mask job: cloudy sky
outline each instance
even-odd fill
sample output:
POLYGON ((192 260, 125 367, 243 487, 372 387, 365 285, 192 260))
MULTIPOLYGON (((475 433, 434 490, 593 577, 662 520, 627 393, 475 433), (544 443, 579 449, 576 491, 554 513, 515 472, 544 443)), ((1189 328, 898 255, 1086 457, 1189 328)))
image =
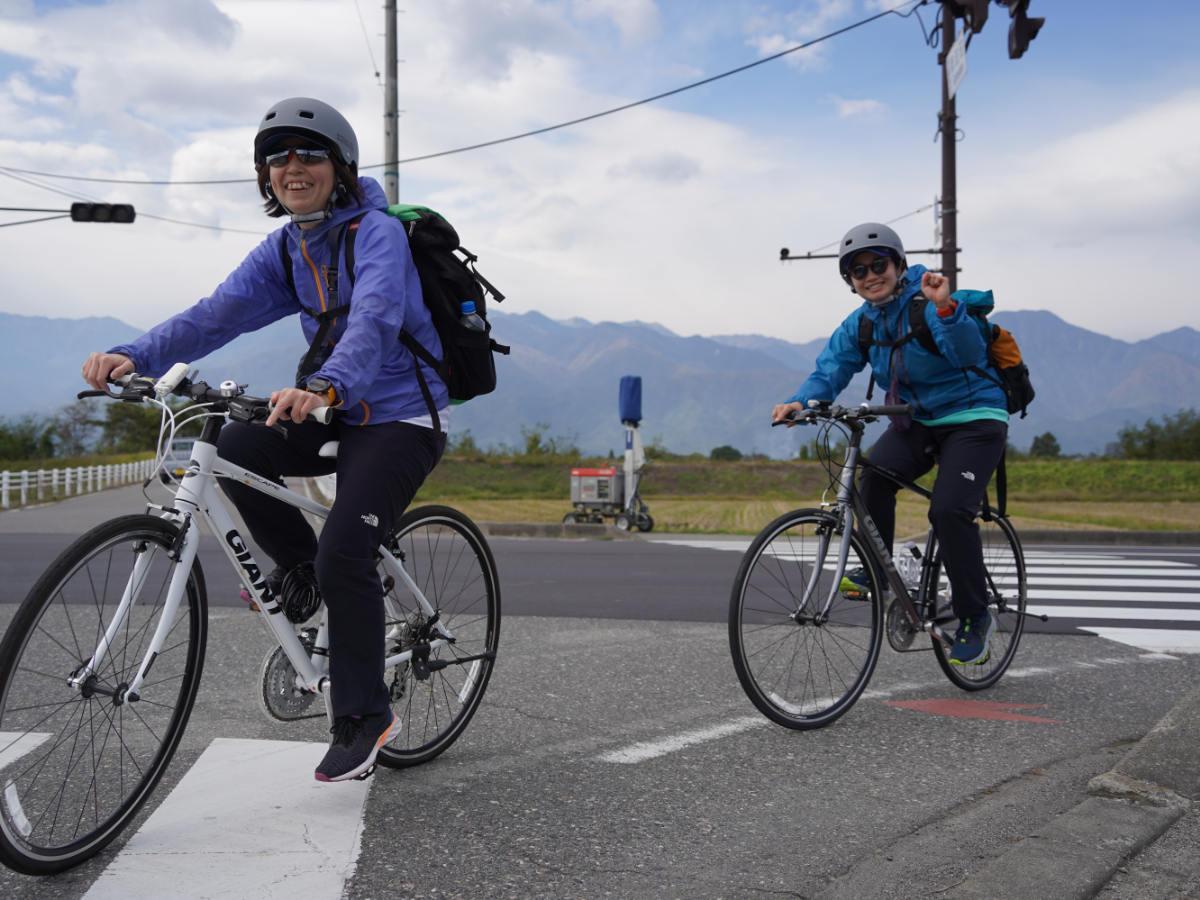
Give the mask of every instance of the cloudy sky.
MULTIPOLYGON (((940 149, 934 141, 940 74, 917 17, 887 17, 813 48, 667 100, 536 138, 402 167, 401 200, 434 206, 454 223, 485 274, 508 294, 505 311, 660 323, 681 334, 763 333, 801 342, 826 335, 855 305, 829 261, 779 263, 779 247, 801 252, 827 245, 860 220, 890 220, 930 203, 940 187, 940 149)), ((1047 23, 1023 60, 1006 58, 1007 11, 997 5, 969 51, 969 72, 959 94, 960 285, 995 289, 1000 309, 1048 309, 1076 324, 1130 341, 1200 321, 1188 272, 1200 251, 1200 3, 1168 0, 1151 15, 1119 0, 1032 0, 1047 23)), ((358 130, 364 164, 382 162, 382 95, 370 57, 383 64, 382 11, 377 0, 0 0, 0 166, 73 176, 163 180, 252 178, 251 141, 257 122, 270 103, 294 94, 320 97, 342 109, 358 130)), ((400 0, 401 157, 415 156, 506 136, 616 106, 738 66, 900 4, 889 0, 400 0)), ((75 224, 67 220, 0 228, 4 312, 64 317, 111 315, 144 328, 204 297, 277 222, 262 216, 253 185, 146 187, 20 176, 71 195, 0 176, 0 206, 61 208, 75 198, 131 202, 142 212, 223 229, 185 227, 141 217, 133 226, 75 224)), ((929 210, 895 224, 909 247, 932 246, 933 215, 929 210)), ((919 11, 927 29, 937 16, 932 2, 919 11)), ((0 213, 0 223, 33 215, 0 213)))

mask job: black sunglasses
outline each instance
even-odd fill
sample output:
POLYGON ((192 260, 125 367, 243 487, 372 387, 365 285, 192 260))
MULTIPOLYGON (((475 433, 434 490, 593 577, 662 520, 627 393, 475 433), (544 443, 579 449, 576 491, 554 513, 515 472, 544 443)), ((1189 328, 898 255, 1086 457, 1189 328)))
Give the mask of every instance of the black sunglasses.
POLYGON ((293 152, 300 164, 307 165, 319 163, 329 159, 330 154, 327 150, 312 148, 287 148, 278 152, 269 154, 264 157, 264 162, 268 167, 277 168, 285 166, 293 152))
POLYGON ((877 275, 882 275, 886 272, 891 261, 890 257, 881 257, 867 264, 861 264, 851 265, 847 270, 852 279, 860 280, 866 277, 868 270, 877 275))

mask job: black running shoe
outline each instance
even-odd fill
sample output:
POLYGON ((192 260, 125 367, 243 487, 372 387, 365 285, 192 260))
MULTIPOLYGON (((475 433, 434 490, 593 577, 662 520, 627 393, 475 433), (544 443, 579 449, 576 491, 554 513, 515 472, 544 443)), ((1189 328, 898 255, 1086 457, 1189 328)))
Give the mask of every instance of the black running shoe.
POLYGON ((333 782, 367 777, 373 769, 379 749, 399 734, 401 729, 401 721, 390 709, 381 714, 360 717, 344 716, 336 718, 331 732, 333 736, 330 748, 315 772, 315 780, 325 782, 333 782))
POLYGON ((985 609, 979 616, 962 619, 955 636, 955 642, 949 660, 953 665, 978 665, 986 662, 989 657, 989 647, 990 641, 997 627, 996 621, 985 609))

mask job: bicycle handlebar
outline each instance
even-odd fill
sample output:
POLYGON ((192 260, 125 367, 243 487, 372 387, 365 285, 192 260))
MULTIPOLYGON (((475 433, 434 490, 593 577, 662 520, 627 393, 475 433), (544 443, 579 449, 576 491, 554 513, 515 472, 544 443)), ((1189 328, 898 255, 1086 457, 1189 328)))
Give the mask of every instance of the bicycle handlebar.
MULTIPOLYGON (((77 399, 102 396, 127 402, 143 402, 164 397, 168 394, 189 398, 199 404, 214 406, 215 410, 227 412, 232 420, 246 424, 264 424, 274 407, 270 399, 253 397, 243 394, 245 386, 226 381, 218 388, 213 388, 203 381, 192 382, 187 377, 189 369, 186 364, 178 363, 157 381, 131 372, 116 379, 108 378, 109 383, 122 386, 119 393, 108 390, 89 390, 78 392, 77 399)), ((334 410, 330 407, 321 407, 310 412, 305 420, 328 424, 332 421, 334 410)))
POLYGON ((868 406, 863 406, 852 408, 837 406, 822 408, 812 408, 793 412, 782 420, 772 423, 773 426, 795 424, 805 424, 820 419, 838 421, 851 419, 865 421, 875 421, 881 416, 904 415, 912 415, 915 409, 911 404, 868 406))

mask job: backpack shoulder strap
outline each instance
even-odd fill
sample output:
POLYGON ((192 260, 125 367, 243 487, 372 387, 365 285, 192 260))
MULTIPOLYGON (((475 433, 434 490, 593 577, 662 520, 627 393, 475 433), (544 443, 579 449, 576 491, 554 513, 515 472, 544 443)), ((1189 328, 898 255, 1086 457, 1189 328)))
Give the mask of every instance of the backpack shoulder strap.
POLYGON ((921 344, 924 349, 937 356, 945 356, 938 347, 932 333, 925 318, 926 309, 929 300, 919 293, 911 299, 909 306, 909 321, 910 335, 921 344))

